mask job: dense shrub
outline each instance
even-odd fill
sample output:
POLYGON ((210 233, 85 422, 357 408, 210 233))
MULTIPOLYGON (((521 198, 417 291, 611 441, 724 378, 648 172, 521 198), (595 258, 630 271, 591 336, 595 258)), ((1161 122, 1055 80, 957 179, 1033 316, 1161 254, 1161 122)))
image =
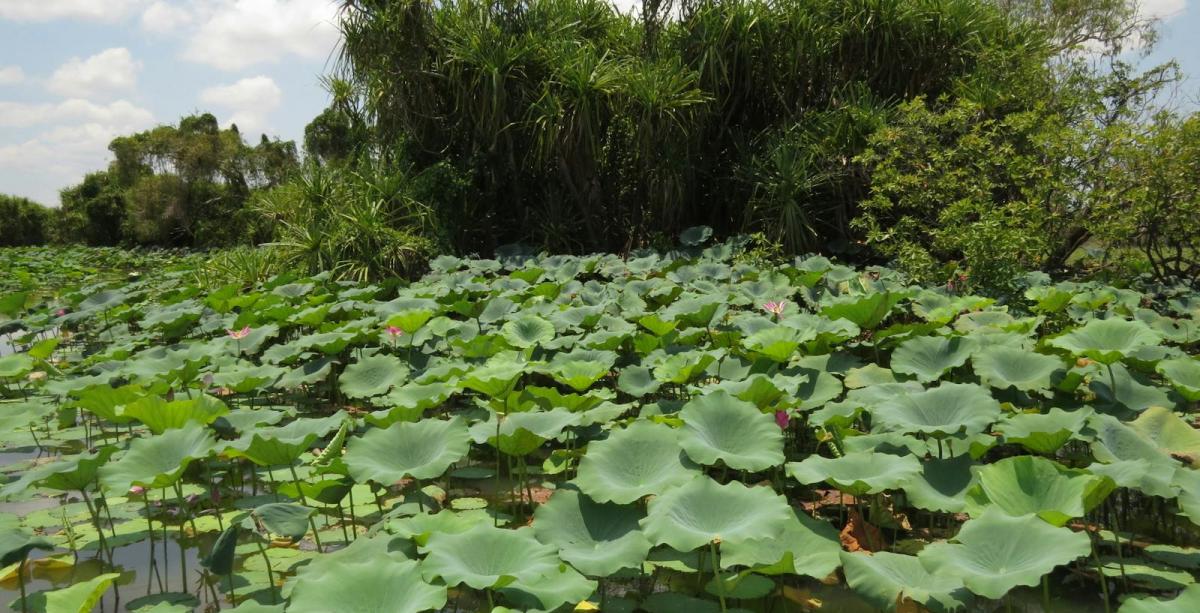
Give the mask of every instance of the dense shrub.
POLYGON ((0 194, 0 247, 15 246, 38 245, 45 243, 51 214, 47 208, 26 198, 0 194))

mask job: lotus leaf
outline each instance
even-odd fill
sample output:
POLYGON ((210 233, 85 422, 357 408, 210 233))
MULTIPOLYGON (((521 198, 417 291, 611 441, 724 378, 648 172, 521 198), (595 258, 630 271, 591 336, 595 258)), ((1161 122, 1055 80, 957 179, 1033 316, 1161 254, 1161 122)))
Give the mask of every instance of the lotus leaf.
POLYGON ((995 507, 984 511, 982 515, 965 522, 955 539, 956 543, 940 542, 927 547, 917 555, 923 566, 933 575, 959 577, 970 591, 986 598, 999 599, 1016 586, 1035 586, 1045 574, 1090 552, 1091 546, 1085 534, 1034 520, 1034 515, 1012 516, 995 507))
POLYGON ((1133 594, 1123 600, 1117 613, 1191 613, 1200 609, 1200 584, 1192 584, 1182 590, 1179 594, 1172 598, 1161 598, 1143 594, 1133 594))
POLYGON ((439 477, 454 463, 462 459, 469 452, 470 438, 468 430, 461 418, 456 417, 449 420, 427 419, 416 422, 398 422, 385 429, 375 428, 349 442, 344 460, 352 476, 359 482, 372 481, 387 485, 396 483, 405 478, 428 479, 439 477))
POLYGON ((972 359, 974 369, 984 382, 997 389, 1012 387, 1024 391, 1037 391, 1050 389, 1052 385, 1052 375, 1065 367, 1061 360, 1055 357, 1036 353, 1021 348, 998 345, 992 345, 978 352, 972 359))
MULTIPOLYGON (((30 611, 43 611, 47 613, 89 613, 94 609, 108 589, 122 575, 119 573, 103 573, 85 581, 81 581, 68 587, 56 590, 40 592, 29 596, 24 606, 28 607, 30 611)), ((24 607, 14 604, 14 608, 19 611, 24 607)))
POLYGON ((1047 413, 1024 413, 1011 416, 999 422, 996 427, 996 431, 1003 435, 1006 441, 1019 444, 1035 453, 1044 454, 1052 454, 1082 431, 1093 412, 1090 408, 1086 408, 1070 411, 1054 408, 1047 413))
POLYGON ((769 488, 746 486, 736 481, 723 485, 710 478, 701 476, 666 492, 650 500, 646 517, 641 522, 643 530, 652 543, 668 545, 679 551, 688 551, 707 545, 711 542, 732 543, 755 539, 767 539, 779 537, 794 514, 785 499, 769 488))
POLYGON ((783 438, 779 427, 772 416, 762 412, 752 404, 738 399, 721 390, 692 400, 678 414, 685 424, 679 435, 679 444, 691 459, 699 464, 712 465, 720 461, 731 468, 753 471, 763 470, 783 463, 783 438))
POLYGON ((349 398, 365 398, 384 394, 404 381, 408 373, 407 367, 396 357, 385 354, 378 354, 362 358, 348 365, 339 379, 340 388, 349 398))
POLYGON ((879 552, 873 554, 840 552, 841 560, 848 585, 875 607, 888 611, 900 610, 905 603, 911 601, 935 613, 946 613, 963 609, 973 600, 960 578, 946 574, 931 574, 916 556, 879 552))
POLYGON ((1068 351, 1075 355, 1087 357, 1103 364, 1111 364, 1118 361, 1143 347, 1156 345, 1161 341, 1161 337, 1141 321, 1132 321, 1120 319, 1092 319, 1083 326, 1049 341, 1051 345, 1068 351))
POLYGON ((893 372, 913 375, 919 380, 925 382, 935 381, 947 371, 965 364, 975 346, 970 338, 958 336, 951 337, 927 336, 910 339, 901 344, 892 355, 890 368, 893 372))
POLYGON ((479 523, 464 533, 435 533, 430 536, 426 549, 428 554, 421 566, 426 580, 441 577, 449 587, 461 584, 477 589, 502 588, 516 581, 535 581, 539 578, 557 571, 559 562, 554 548, 539 542, 534 538, 532 528, 509 530, 494 527, 486 523, 479 523))
POLYGON ((656 495, 695 478, 700 472, 680 449, 677 432, 669 426, 639 421, 622 430, 613 431, 607 439, 590 443, 584 456, 580 462, 575 482, 583 493, 597 502, 631 503, 647 495, 656 495))
POLYGON ((917 432, 939 437, 959 433, 973 435, 981 432, 1000 417, 1001 411, 999 403, 983 388, 975 384, 943 383, 938 387, 916 393, 903 395, 881 403, 872 411, 873 423, 883 430, 910 433, 917 432))
POLYGON ((762 574, 798 574, 820 579, 825 578, 840 565, 839 554, 841 548, 836 529, 830 524, 793 511, 781 532, 774 537, 722 543, 720 563, 722 567, 747 566, 762 574))
POLYGON ((172 429, 151 437, 135 439, 122 457, 99 468, 100 480, 104 487, 115 492, 123 492, 136 485, 151 489, 162 488, 173 484, 179 479, 192 461, 207 457, 215 448, 215 440, 208 429, 194 422, 190 422, 182 428, 172 429))
POLYGON ((846 493, 856 496, 879 493, 887 490, 900 488, 921 473, 921 463, 911 455, 899 456, 873 452, 855 452, 835 459, 812 456, 800 462, 786 463, 787 474, 804 485, 825 481, 846 493))
POLYGON ((1200 400, 1200 360, 1188 358, 1177 358, 1160 362, 1157 366, 1157 371, 1170 381, 1176 390, 1188 400, 1193 401, 1200 400))
POLYGON ((423 581, 418 563, 414 561, 372 556, 368 558, 345 560, 317 576, 307 576, 297 581, 291 593, 288 607, 288 611, 319 613, 331 611, 342 611, 350 613, 367 613, 385 610, 400 613, 412 613, 441 609, 447 603, 447 589, 443 586, 431 585, 423 581))
POLYGON ((1104 500, 1116 487, 1111 479, 1082 470, 1066 468, 1053 461, 1033 456, 1015 456, 1001 460, 978 469, 979 484, 968 493, 968 511, 973 517, 989 510, 999 510, 1013 516, 1035 514, 1052 525, 1061 526, 1073 518, 1082 516, 1104 500))
POLYGON ((904 484, 903 488, 913 506, 924 510, 955 513, 962 512, 966 506, 966 493, 978 482, 977 473, 972 469, 976 466, 969 453, 943 459, 929 458, 922 461, 922 470, 919 476, 911 479, 904 484))
POLYGON ((534 515, 533 531, 540 541, 558 547, 559 557, 587 575, 604 577, 624 568, 637 568, 643 562, 651 545, 638 527, 643 514, 637 507, 612 503, 598 503, 572 489, 559 489, 550 498, 548 502, 538 507, 534 515))
POLYGON ((502 326, 501 333, 505 340, 514 347, 525 348, 550 341, 555 335, 555 328, 550 322, 536 315, 522 315, 510 320, 502 326))

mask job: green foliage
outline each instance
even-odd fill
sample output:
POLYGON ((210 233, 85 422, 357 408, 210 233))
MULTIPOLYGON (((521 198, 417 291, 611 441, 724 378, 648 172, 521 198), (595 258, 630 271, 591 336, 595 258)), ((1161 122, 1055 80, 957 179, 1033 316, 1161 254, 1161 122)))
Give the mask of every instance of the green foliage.
POLYGON ((0 193, 0 247, 31 245, 37 245, 45 243, 52 229, 50 225, 51 211, 39 204, 27 199, 0 193))

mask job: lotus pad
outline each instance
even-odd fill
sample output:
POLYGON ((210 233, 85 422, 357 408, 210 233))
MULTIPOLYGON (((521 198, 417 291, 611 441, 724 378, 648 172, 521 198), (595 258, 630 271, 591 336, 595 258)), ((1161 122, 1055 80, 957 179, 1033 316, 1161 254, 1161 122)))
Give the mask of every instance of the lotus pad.
POLYGON ((447 420, 427 419, 416 422, 398 422, 385 429, 372 429, 365 434, 349 441, 344 459, 351 476, 360 482, 373 481, 382 484, 394 484, 407 477, 418 479, 431 479, 441 476, 451 465, 464 457, 470 448, 470 433, 460 417, 447 420))
POLYGON ((431 535, 425 549, 429 552, 422 564, 422 572, 428 581, 440 576, 448 586, 464 584, 476 589, 499 588, 518 580, 532 581, 557 570, 559 563, 555 549, 536 540, 531 529, 525 528, 514 530, 496 528, 484 522, 463 533, 436 533, 431 535))
POLYGON ((644 531, 652 543, 668 545, 679 551, 689 551, 716 541, 720 543, 732 543, 755 539, 775 538, 783 532, 792 516, 792 512, 786 501, 769 488, 746 486, 736 481, 723 485, 707 477, 699 477, 650 500, 646 518, 640 521, 644 531))
POLYGON ((673 487, 691 480, 699 474, 697 467, 680 451, 676 431, 668 426, 639 421, 622 430, 614 431, 607 439, 590 443, 580 463, 575 482, 583 493, 597 502, 631 503, 644 496, 661 493, 673 487))
POLYGON ((533 527, 535 535, 541 541, 559 548, 559 556, 587 575, 604 577, 624 568, 639 567, 652 545, 638 527, 643 514, 636 506, 611 503, 598 503, 574 490, 560 489, 550 497, 548 502, 538 507, 535 513, 533 527))
POLYGON ((1035 514, 1056 527, 1065 525, 1070 519, 1081 516, 1101 502, 1116 486, 1110 478, 1090 474, 1086 471, 1066 468, 1053 461, 1033 456, 1017 456, 1004 459, 978 469, 979 484, 968 494, 968 512, 974 516, 985 511, 1002 511, 1012 516, 1035 514))
POLYGON ((921 465, 915 457, 910 455, 900 456, 874 452, 855 452, 836 459, 812 456, 800 462, 791 462, 786 465, 787 474, 804 485, 826 481, 846 493, 857 496, 877 493, 900 487, 921 473, 921 465))
POLYGON ((679 413, 685 424, 679 435, 679 444, 693 461, 707 466, 721 461, 733 469, 760 471, 782 463, 784 459, 782 434, 772 415, 763 413, 753 404, 735 398, 724 391, 716 391, 689 402, 679 413))
POLYGON ((963 433, 969 436, 980 433, 1000 416, 1001 410, 999 403, 983 388, 974 384, 944 383, 938 387, 911 394, 902 395, 877 405, 872 412, 873 422, 882 430, 909 433, 921 433, 937 436, 963 433))
POLYGON ((898 604, 909 600, 925 608, 938 613, 962 610, 972 600, 972 596, 964 587, 961 578, 945 574, 931 574, 917 557, 886 552, 870 554, 863 552, 855 553, 841 552, 840 556, 847 582, 851 588, 874 606, 889 611, 900 609, 898 604))
POLYGON ((1088 537, 1084 534, 1038 521, 1034 515, 1010 516, 998 509, 988 509, 979 517, 964 523, 956 538, 957 543, 939 542, 926 547, 918 556, 923 566, 933 575, 959 577, 970 591, 986 598, 999 599, 1016 586, 1036 586, 1042 577, 1058 566, 1066 564, 1089 553, 1091 548, 1088 537))

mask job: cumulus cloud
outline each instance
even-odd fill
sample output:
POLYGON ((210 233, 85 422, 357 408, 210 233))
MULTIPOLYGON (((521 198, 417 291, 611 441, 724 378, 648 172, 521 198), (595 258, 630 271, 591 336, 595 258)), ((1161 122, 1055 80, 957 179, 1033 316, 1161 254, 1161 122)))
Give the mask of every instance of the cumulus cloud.
POLYGON ((328 55, 335 46, 339 36, 336 25, 337 5, 329 0, 219 0, 209 7, 199 26, 191 36, 184 50, 184 59, 226 70, 239 70, 255 64, 277 62, 290 55, 311 59, 318 59, 328 55))
POLYGON ((25 77, 24 73, 21 67, 17 66, 0 66, 0 86, 7 85, 12 85, 21 83, 25 77))
POLYGON ((0 0, 0 19, 30 22, 42 22, 60 19, 74 19, 110 22, 119 21, 145 0, 0 0))
POLYGON ((193 21, 193 15, 187 8, 159 0, 153 3, 142 13, 140 22, 143 30, 156 34, 167 34, 173 32, 193 21))
POLYGON ((58 205, 58 190, 79 180, 85 173, 103 168, 108 155, 107 146, 114 137, 151 128, 156 123, 152 112, 124 100, 101 104, 79 99, 71 99, 59 103, 31 104, 0 101, 0 127, 45 125, 43 130, 32 137, 19 142, 0 144, 0 185, 16 187, 5 189, 50 205, 58 205))
POLYGON ((122 47, 107 49, 85 59, 73 57, 57 69, 46 84, 50 91, 66 97, 103 98, 135 90, 137 82, 137 73, 141 67, 140 62, 135 61, 128 49, 122 47))
POLYGON ((243 135, 250 136, 266 130, 269 114, 279 107, 282 101, 282 91, 272 78, 262 75, 243 79, 232 84, 213 87, 203 90, 200 95, 201 102, 227 112, 227 123, 237 124, 243 135))

